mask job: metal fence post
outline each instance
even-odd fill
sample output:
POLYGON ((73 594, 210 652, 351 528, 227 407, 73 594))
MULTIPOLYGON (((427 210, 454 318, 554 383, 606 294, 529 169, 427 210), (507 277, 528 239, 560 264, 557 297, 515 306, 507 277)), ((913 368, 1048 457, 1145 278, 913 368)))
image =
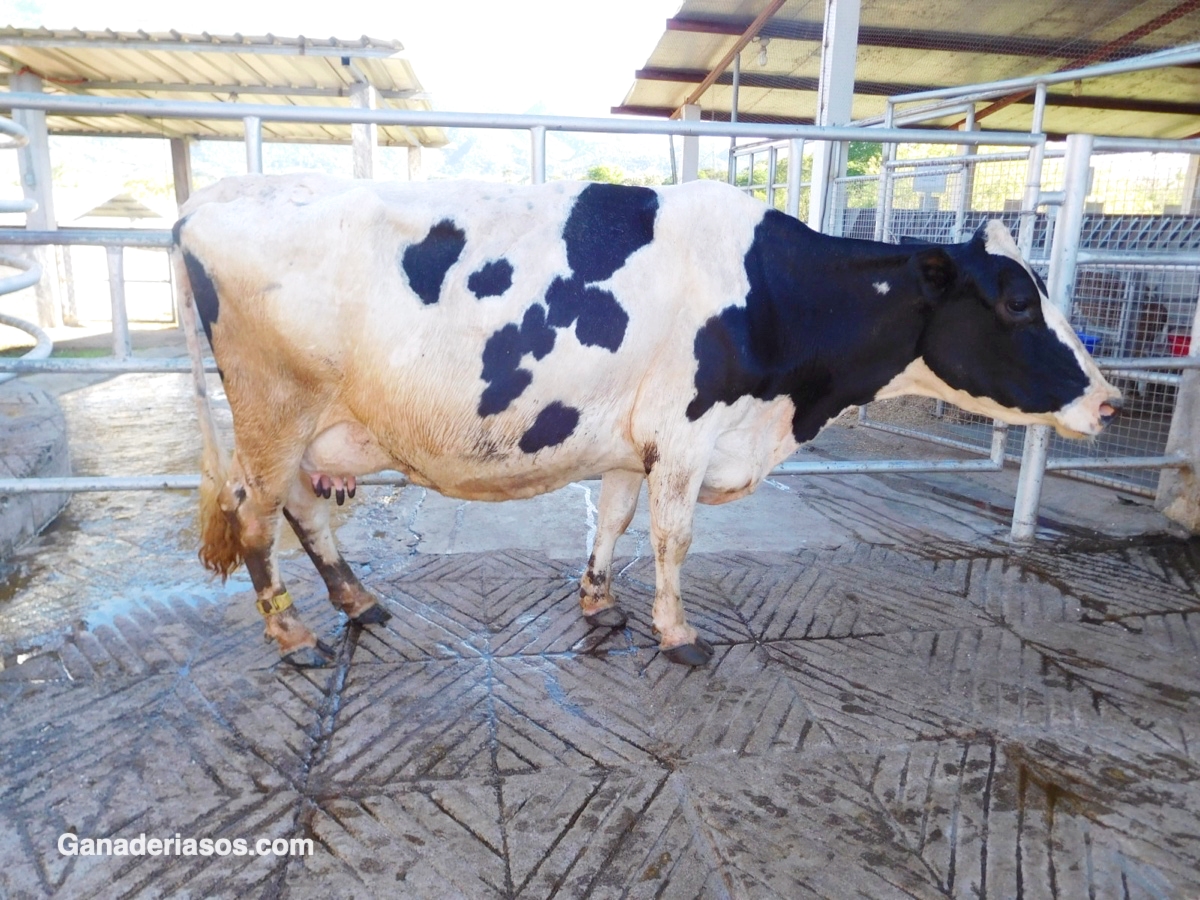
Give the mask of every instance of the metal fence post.
POLYGON ((546 180, 546 163, 545 159, 546 147, 546 128, 542 126, 535 126, 530 129, 531 139, 531 180, 533 184, 544 184, 546 180))
POLYGON ((257 116, 247 116, 243 118, 247 165, 247 173, 261 174, 263 170, 262 155, 262 119, 257 116))
POLYGON ((123 246, 110 246, 105 247, 107 255, 112 315, 112 340, 113 356, 120 360, 128 359, 132 353, 126 304, 123 264, 123 246))
MULTIPOLYGON (((1048 284, 1049 300, 1069 317, 1085 203, 1089 188, 1089 167, 1094 138, 1090 135, 1070 135, 1067 140, 1064 203, 1053 234, 1048 284)), ((1018 542, 1032 542, 1036 529, 1037 517, 1045 471, 1050 430, 1048 426, 1040 425, 1027 427, 1011 530, 1011 540, 1018 542)))
POLYGON ((788 171, 786 213, 792 216, 799 218, 800 200, 804 143, 803 139, 790 139, 788 153, 788 171))

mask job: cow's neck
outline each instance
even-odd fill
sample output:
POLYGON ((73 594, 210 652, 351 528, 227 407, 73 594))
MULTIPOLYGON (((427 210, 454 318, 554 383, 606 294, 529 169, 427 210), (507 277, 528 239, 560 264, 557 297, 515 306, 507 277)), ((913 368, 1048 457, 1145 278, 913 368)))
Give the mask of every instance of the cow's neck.
POLYGON ((759 227, 745 262, 751 287, 746 301, 754 361, 765 370, 771 394, 789 396, 794 403, 793 434, 799 442, 809 440, 832 418, 848 407, 867 402, 918 357, 918 341, 928 318, 918 277, 910 263, 912 252, 902 246, 820 236, 788 216, 769 212, 759 227))

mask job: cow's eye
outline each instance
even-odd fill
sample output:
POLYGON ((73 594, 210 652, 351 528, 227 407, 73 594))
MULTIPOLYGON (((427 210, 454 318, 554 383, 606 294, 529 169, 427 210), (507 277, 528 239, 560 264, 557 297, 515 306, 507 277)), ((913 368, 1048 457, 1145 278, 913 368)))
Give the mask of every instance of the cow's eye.
POLYGON ((1018 321, 1024 321, 1032 318, 1032 304, 1029 298, 1013 297, 1005 299, 1004 306, 1004 310, 1011 319, 1018 321))

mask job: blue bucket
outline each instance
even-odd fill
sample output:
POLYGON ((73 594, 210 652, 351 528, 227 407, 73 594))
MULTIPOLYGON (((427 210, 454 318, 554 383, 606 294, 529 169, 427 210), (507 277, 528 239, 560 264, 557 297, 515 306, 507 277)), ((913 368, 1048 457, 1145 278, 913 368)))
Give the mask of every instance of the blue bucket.
POLYGON ((1089 355, 1094 355, 1098 349, 1102 339, 1098 336, 1088 334, 1077 331, 1075 332, 1089 355))

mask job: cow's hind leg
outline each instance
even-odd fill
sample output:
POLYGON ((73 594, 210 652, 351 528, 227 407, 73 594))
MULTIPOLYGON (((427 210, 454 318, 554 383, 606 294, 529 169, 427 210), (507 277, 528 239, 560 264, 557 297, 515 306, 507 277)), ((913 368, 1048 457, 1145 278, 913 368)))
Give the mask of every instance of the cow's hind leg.
POLYGON ((378 602, 377 598, 363 586, 338 550, 329 525, 330 513, 329 506, 314 495, 311 489, 311 477, 302 472, 292 488, 283 513, 328 588, 331 603, 358 625, 379 624, 386 622, 390 616, 378 602))
POLYGON ((281 581, 277 553, 281 503, 276 494, 263 488, 264 480, 248 478, 236 458, 230 474, 217 500, 236 537, 256 594, 256 607, 265 620, 265 637, 276 642, 283 660, 297 667, 323 667, 335 656, 333 650, 318 640, 316 636, 303 622, 292 604, 292 599, 281 581))
POLYGON ((626 622, 626 615, 617 605, 611 592, 612 558, 616 541, 626 530, 634 514, 643 478, 642 473, 614 470, 603 474, 597 528, 587 569, 581 581, 581 609, 589 625, 593 627, 622 628, 626 622))
POLYGON ((672 662, 696 667, 707 663, 714 651, 708 642, 699 637, 695 629, 686 622, 680 592, 680 569, 691 543, 694 513, 703 472, 700 467, 672 469, 660 462, 648 475, 651 522, 651 533, 656 565, 656 590, 653 608, 653 621, 663 655, 672 662))

